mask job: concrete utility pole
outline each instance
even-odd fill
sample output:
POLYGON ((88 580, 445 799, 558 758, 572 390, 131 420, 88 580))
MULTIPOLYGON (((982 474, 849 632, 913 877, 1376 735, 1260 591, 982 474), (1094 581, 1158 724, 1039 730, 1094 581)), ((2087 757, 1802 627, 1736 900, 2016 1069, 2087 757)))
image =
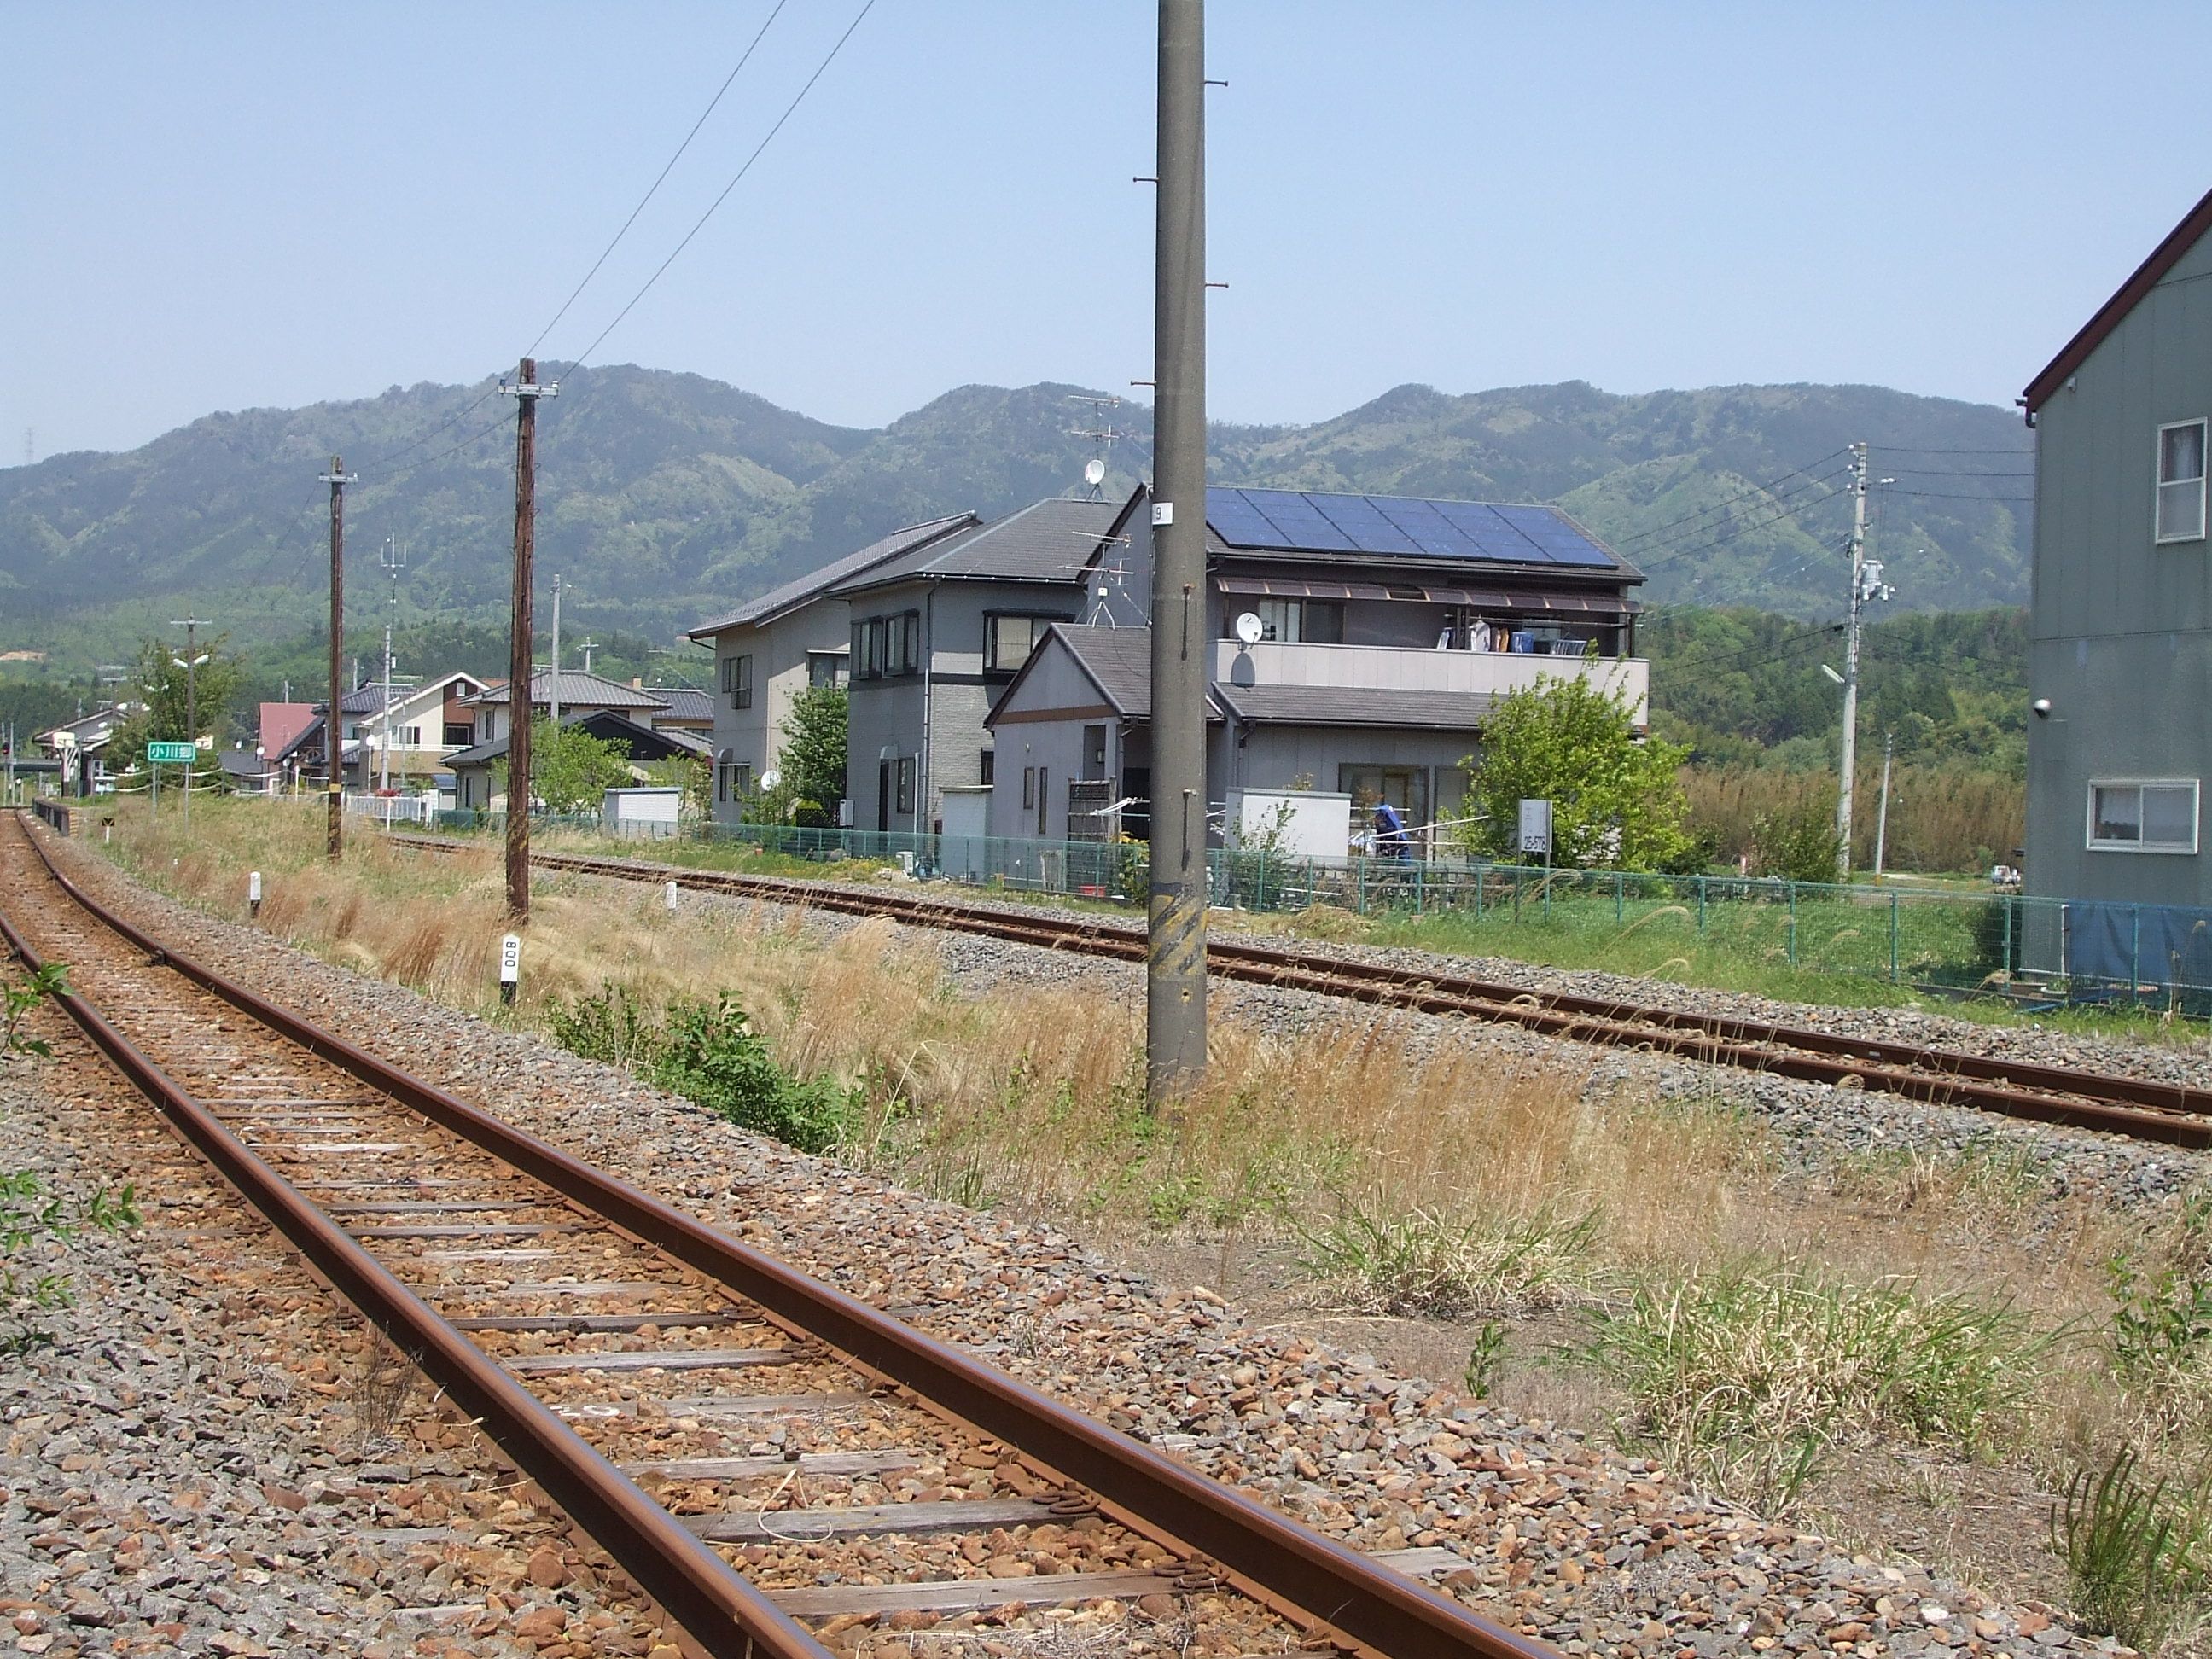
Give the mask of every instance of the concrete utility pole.
POLYGON ((1204 61, 1204 0, 1160 0, 1158 14, 1155 343, 1155 459, 1152 503, 1151 884, 1147 942, 1147 1098, 1154 1110, 1183 1094, 1203 1076, 1206 1062, 1207 791, 1204 708, 1207 693, 1204 530, 1206 517, 1204 61))
POLYGON ((528 921, 529 885, 531 687, 534 538, 535 404, 539 398, 556 394, 558 383, 536 384, 534 358, 520 361, 518 381, 501 386, 501 392, 518 398, 518 414, 510 657, 506 846, 506 887, 508 914, 518 925, 528 921))
POLYGON ((393 657, 393 630, 398 611, 399 573, 406 566, 407 550, 394 534, 389 537, 380 561, 392 576, 392 619, 385 627, 384 672, 380 716, 382 736, 380 792, 388 793, 391 787, 390 753, 392 738, 392 683, 395 667, 393 657))
POLYGON ((1838 837, 1838 879, 1847 880, 1851 866, 1857 711, 1863 614, 1868 602, 1889 597, 1891 590, 1881 583, 1881 563, 1868 558, 1868 501, 1870 485, 1868 444, 1862 442, 1850 445, 1854 515, 1850 545, 1851 566, 1840 752, 1840 776, 1837 824, 1838 837))
POLYGON ((334 453, 329 470, 320 479, 331 486, 330 532, 330 585, 329 692, 325 736, 327 811, 326 855, 335 863, 343 851, 343 489, 358 477, 343 472, 341 458, 334 453))
MULTIPOLYGON (((172 620, 172 625, 185 626, 187 630, 187 645, 184 658, 172 658, 173 663, 184 667, 187 675, 187 739, 192 745, 196 758, 198 742, 196 668, 208 659, 196 650, 196 628, 212 620, 189 617, 172 620)), ((185 764, 183 823, 185 833, 189 835, 190 811, 194 770, 193 761, 188 760, 185 764)))
POLYGON ((561 626, 562 586, 562 577, 556 572, 552 583, 553 611, 549 686, 550 722, 556 742, 560 719, 559 678, 561 665, 561 626))
POLYGON ((1873 873, 1877 882, 1881 878, 1885 869, 1887 817, 1889 804, 1893 749, 1893 732, 1885 734, 1882 784, 1877 824, 1877 835, 1874 860, 1873 873))

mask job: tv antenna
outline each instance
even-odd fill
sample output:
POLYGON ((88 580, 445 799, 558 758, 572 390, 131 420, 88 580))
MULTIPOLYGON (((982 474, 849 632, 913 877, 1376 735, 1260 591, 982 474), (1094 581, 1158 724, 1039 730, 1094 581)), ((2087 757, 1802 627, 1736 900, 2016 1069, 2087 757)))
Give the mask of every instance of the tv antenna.
POLYGON ((1068 400, 1091 405, 1103 423, 1096 427, 1070 428, 1070 435, 1089 439, 1097 447, 1097 453, 1085 463, 1083 476, 1087 493, 1082 499, 1103 500, 1103 485, 1109 467, 1112 446, 1118 437, 1127 435, 1113 427, 1110 411, 1120 407, 1122 400, 1115 397, 1071 393, 1068 400))

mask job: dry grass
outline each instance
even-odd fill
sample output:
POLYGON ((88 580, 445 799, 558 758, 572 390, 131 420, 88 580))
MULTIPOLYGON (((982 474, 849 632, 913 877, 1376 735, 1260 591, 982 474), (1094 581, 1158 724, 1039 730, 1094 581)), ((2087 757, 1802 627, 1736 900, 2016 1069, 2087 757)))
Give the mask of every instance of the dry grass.
MULTIPOLYGON (((1885 860, 1890 869, 1932 872, 1979 871, 2023 842, 2026 784, 2019 775, 1967 767, 1906 764, 1893 770, 1885 860)), ((1750 769, 1689 767, 1681 773, 1692 830, 1717 834, 1721 855, 1729 861, 1750 850, 1751 825, 1762 815, 1833 810, 1839 780, 1833 770, 1790 771, 1771 767, 1750 769)), ((1871 865, 1881 780, 1878 750, 1859 769, 1853 864, 1862 870, 1871 865)))
MULTIPOLYGON (((2079 1462, 2133 1443, 2162 1472, 2198 1456, 2206 1422, 2161 1414, 2158 1389, 2115 1381, 2107 1261, 2127 1246, 2149 1266, 2203 1244, 2184 1229, 2147 1239, 2142 1218, 2055 1188, 2041 1160, 2011 1136, 1946 1151, 1876 1149, 1803 1171, 1764 1122, 1709 1101, 1592 1090, 1584 1067, 1477 1028, 1448 1034, 1407 1016, 1352 1010, 1286 1036, 1236 1017, 1235 994, 1224 994, 1207 1081, 1169 1118, 1143 1109, 1139 1016, 1108 971, 966 996, 947 979, 934 941, 869 921, 825 939, 796 915, 686 902, 672 918, 658 890, 560 878, 540 882, 526 938, 520 1006, 501 1011, 492 977, 501 920, 501 874, 491 850, 450 858, 397 853, 360 834, 338 870, 319 860, 319 820, 255 802, 197 812, 198 844, 125 816, 114 851, 164 887, 243 921, 246 871, 265 873, 264 927, 328 958, 391 976, 485 1018, 540 1025, 549 1002, 619 983, 648 1006, 732 994, 786 1069, 860 1089, 868 1114, 841 1157, 945 1197, 1077 1224, 1095 1237, 1162 1232, 1265 1243, 1284 1259, 1304 1254, 1339 1306, 1562 1321, 1559 1305, 1648 1310, 1653 1328, 1715 1301, 1757 1341, 1649 1342, 1650 1373, 1629 1386, 1649 1424, 1672 1388, 1765 1387, 1742 1366, 1819 1351, 1838 1329, 2019 1333, 1996 1408, 1975 1417, 1976 1454, 2030 1467, 2051 1491, 2079 1462), (1310 1248, 1351 1219, 1328 1261, 1310 1248)), ((1783 1502, 1805 1484, 1803 1424, 1768 1433, 1756 1413, 1682 1457, 1709 1482, 1746 1497, 1783 1502)), ((1866 1338, 1869 1389, 1892 1352, 1866 1338)), ((1905 1414, 1894 1433, 1957 1434, 1905 1414)), ((1921 1364, 1928 1344, 1896 1348, 1921 1364)))

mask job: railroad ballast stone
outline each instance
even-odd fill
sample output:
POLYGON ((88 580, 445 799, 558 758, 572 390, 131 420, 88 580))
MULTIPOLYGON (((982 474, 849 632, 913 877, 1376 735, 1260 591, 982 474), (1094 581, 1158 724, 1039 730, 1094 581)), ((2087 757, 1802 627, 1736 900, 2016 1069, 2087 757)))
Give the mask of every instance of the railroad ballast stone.
MULTIPOLYGON (((191 956, 389 1058, 939 1337, 966 1345, 1023 1379, 1349 1543, 1371 1549, 1445 1545, 1468 1557, 1444 1583, 1474 1609, 1570 1651, 1666 1655, 1831 1650, 2035 1654, 2119 1647, 2068 1631, 2052 1609, 2033 1602, 2008 1606, 1906 1565, 1885 1565, 1678 1486, 1652 1465, 1327 1347, 1248 1327, 1210 1291, 1171 1289, 1089 1252, 1056 1229, 970 1212, 764 1140, 620 1073, 378 981, 313 960, 252 929, 213 918, 150 892, 84 850, 64 848, 73 875, 191 956)), ((1904 1127, 1987 1120, 1895 1102, 1904 1127)), ((1873 1103, 1851 1091, 1819 1090, 1830 1110, 1863 1110, 1873 1103)), ((1026 950, 1042 970, 1065 983, 1067 959, 1026 950)), ((975 941, 951 942, 955 970, 975 941)))

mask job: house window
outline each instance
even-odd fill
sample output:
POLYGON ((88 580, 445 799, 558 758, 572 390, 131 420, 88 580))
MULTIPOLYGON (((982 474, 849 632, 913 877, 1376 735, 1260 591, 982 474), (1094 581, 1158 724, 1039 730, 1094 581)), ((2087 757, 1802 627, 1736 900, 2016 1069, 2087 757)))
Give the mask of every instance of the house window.
POLYGON ((919 672, 921 654, 920 611, 909 611, 889 617, 869 618, 853 625, 853 677, 861 680, 908 675, 919 672))
POLYGON ((753 693, 752 659, 750 654, 723 658, 720 665, 720 688, 729 697, 732 708, 740 710, 751 708, 753 693))
POLYGON ((1072 620, 1065 617, 987 613, 984 621, 984 672, 1012 674, 1024 665, 1048 628, 1059 622, 1072 620))
POLYGON ((992 786, 995 781, 995 750, 991 748, 985 748, 980 752, 979 781, 983 786, 992 786))
POLYGON ((2206 421, 2202 420, 2165 425, 2159 429, 2156 512, 2156 540, 2161 542, 2204 539, 2206 530, 2206 421))
POLYGON ((902 812, 910 812, 914 810, 916 761, 912 756, 898 759, 896 769, 896 811, 902 812))
POLYGON ((1048 829, 1048 768, 1037 768, 1036 834, 1042 840, 1047 836, 1048 829))
POLYGON ((1037 769, 1034 767, 1025 767, 1024 772, 1022 804, 1024 810, 1033 808, 1036 803, 1036 783, 1037 769))
POLYGON ((748 763, 737 763, 730 758, 731 751, 725 749, 715 767, 717 803, 726 804, 740 802, 750 793, 752 787, 752 767, 748 763))
POLYGON ((1084 754, 1089 776, 1094 780, 1105 775, 1108 727, 1103 724, 1085 726, 1084 729, 1084 754))
POLYGON ((848 683, 849 658, 848 653, 834 651, 810 651, 807 657, 810 687, 840 686, 848 683))
POLYGON ((459 748, 471 746, 474 741, 473 726, 465 723, 445 722, 443 744, 449 748, 459 748))
POLYGON ((2193 854, 2197 851, 2199 785, 2196 780, 2124 781, 2092 781, 2089 787, 2087 844, 2091 849, 2193 854))

